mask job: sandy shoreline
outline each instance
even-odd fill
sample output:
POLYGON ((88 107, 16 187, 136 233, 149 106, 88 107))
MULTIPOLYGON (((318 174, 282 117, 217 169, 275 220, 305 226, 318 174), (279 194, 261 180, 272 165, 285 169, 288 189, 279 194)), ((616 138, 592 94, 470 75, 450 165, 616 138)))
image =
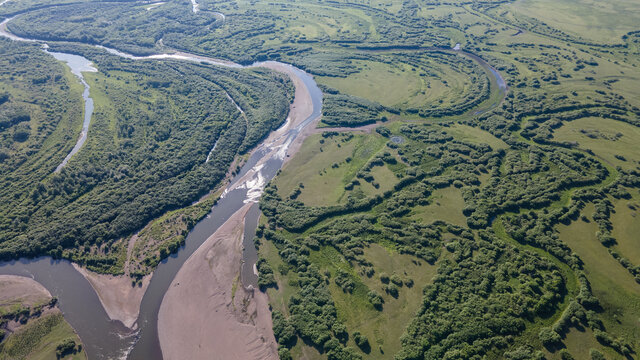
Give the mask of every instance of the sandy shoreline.
POLYGON ((0 289, 2 290, 0 293, 0 306, 14 303, 18 300, 29 306, 50 299, 52 296, 48 290, 42 285, 40 283, 29 277, 13 275, 0 275, 0 289))
POLYGON ((134 330, 138 328, 136 322, 138 318, 142 299, 150 282, 152 275, 148 275, 143 278, 141 286, 132 286, 130 277, 125 275, 117 276, 100 274, 92 272, 73 263, 74 268, 84 277, 88 280, 94 290, 97 294, 102 305, 110 319, 119 321, 128 328, 134 330))
POLYGON ((158 333, 164 360, 183 359, 278 359, 276 342, 272 331, 271 314, 269 310, 267 296, 259 291, 247 290, 239 283, 242 255, 242 239, 245 215, 252 204, 246 204, 222 225, 183 265, 171 284, 163 299, 159 314, 158 325, 158 333))

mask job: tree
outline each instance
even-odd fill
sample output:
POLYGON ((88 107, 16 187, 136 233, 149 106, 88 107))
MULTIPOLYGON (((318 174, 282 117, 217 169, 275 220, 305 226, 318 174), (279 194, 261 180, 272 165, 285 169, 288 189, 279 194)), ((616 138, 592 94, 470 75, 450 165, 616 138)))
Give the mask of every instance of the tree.
POLYGON ((539 333, 539 338, 545 346, 549 347, 550 346, 554 346, 560 343, 561 341, 561 337, 557 332, 552 329, 548 327, 543 327, 539 333))
POLYGON ((592 349, 594 348, 590 349, 590 356, 592 360, 606 360, 606 359, 602 353, 596 349, 592 349))

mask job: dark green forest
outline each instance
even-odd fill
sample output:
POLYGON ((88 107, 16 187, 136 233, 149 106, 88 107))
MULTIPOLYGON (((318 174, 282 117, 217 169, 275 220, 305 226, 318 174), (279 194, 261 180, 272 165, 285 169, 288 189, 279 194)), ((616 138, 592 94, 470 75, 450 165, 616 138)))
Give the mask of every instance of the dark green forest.
MULTIPOLYGON (((95 50, 63 44, 54 49, 78 53, 91 59, 100 72, 89 80, 96 106, 88 140, 84 147, 60 173, 52 173, 66 153, 56 155, 37 147, 56 140, 55 128, 61 114, 80 111, 81 97, 70 89, 69 82, 76 81, 63 67, 34 46, 4 42, 5 52, 16 46, 21 52, 13 52, 2 60, 14 65, 6 68, 6 78, 13 78, 15 86, 34 93, 33 99, 42 98, 40 107, 54 116, 41 115, 31 132, 37 139, 23 138, 18 134, 30 129, 28 106, 20 104, 18 95, 7 95, 9 100, 1 105, 11 124, 3 129, 3 150, 2 197, 5 201, 1 217, 1 252, 4 259, 43 254, 71 259, 101 271, 122 272, 115 266, 121 253, 112 248, 117 240, 138 230, 151 220, 170 210, 186 206, 211 190, 223 179, 236 155, 245 153, 282 122, 288 111, 290 88, 288 79, 265 70, 241 71, 181 62, 137 61, 127 60, 95 50), (52 74, 31 72, 30 65, 39 59, 52 69, 52 74), (227 98, 227 92, 246 111, 244 117, 227 98), (217 139, 219 143, 209 162, 204 162, 217 139), (28 63, 18 61, 34 54, 28 63)), ((65 150, 69 151, 74 139, 67 134, 65 150)))

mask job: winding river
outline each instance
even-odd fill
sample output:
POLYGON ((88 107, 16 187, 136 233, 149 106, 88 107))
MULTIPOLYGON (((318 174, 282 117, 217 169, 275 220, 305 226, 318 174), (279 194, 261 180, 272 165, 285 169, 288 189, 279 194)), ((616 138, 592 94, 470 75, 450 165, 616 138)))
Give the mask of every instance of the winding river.
MULTIPOLYGON (((110 320, 90 284, 66 261, 55 261, 49 258, 40 258, 32 260, 20 260, 0 264, 0 274, 11 274, 29 276, 41 283, 55 296, 59 298, 60 307, 69 323, 74 327, 85 344, 85 348, 90 359, 162 359, 158 338, 157 325, 158 312, 165 293, 178 271, 191 254, 233 214, 245 204, 257 202, 264 187, 284 164, 288 148, 305 128, 321 117, 322 93, 311 75, 290 65, 276 62, 261 62, 246 67, 227 61, 184 53, 162 54, 140 57, 101 46, 96 46, 115 55, 136 60, 177 60, 203 62, 214 65, 236 68, 249 68, 273 65, 286 66, 293 76, 301 80, 311 96, 313 111, 305 120, 285 132, 275 141, 265 140, 251 155, 240 171, 232 180, 221 198, 208 216, 197 224, 187 236, 186 245, 176 254, 171 255, 157 267, 142 301, 137 331, 128 330, 119 322, 110 320)), ((254 266, 257 256, 253 242, 253 237, 260 213, 255 203, 245 216, 245 231, 242 277, 244 286, 257 284, 254 266)), ((85 119, 81 136, 83 143, 86 139, 93 106, 88 87, 82 76, 82 71, 91 71, 88 59, 76 55, 57 53, 49 54, 65 62, 85 87, 85 119)), ((0 24, 0 35, 18 41, 40 42, 34 39, 24 39, 9 33, 6 28, 9 18, 0 24)), ((503 92, 506 88, 503 78, 484 61, 474 55, 481 64, 491 69, 490 73, 503 92)), ((68 159, 82 146, 77 144, 68 159)), ((215 144, 209 156, 216 152, 215 144)))
POLYGON ((82 95, 84 100, 84 118, 82 130, 80 136, 75 145, 68 155, 66 156, 60 165, 56 168, 55 173, 60 172, 62 168, 66 165, 73 155, 77 153, 82 147, 87 139, 89 127, 94 109, 94 104, 93 100, 90 96, 90 88, 83 76, 83 72, 97 72, 98 70, 92 66, 89 60, 81 56, 70 54, 55 52, 51 52, 44 50, 58 60, 65 62, 73 74, 77 76, 84 88, 82 95))

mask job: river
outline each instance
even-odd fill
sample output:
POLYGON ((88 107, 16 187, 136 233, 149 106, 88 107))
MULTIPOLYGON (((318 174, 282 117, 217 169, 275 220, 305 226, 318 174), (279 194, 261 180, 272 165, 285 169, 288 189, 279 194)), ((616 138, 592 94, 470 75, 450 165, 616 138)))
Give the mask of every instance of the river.
MULTIPOLYGON (((54 261, 49 258, 16 261, 0 264, 0 274, 12 274, 30 276, 42 284, 55 296, 59 298, 60 307, 69 323, 74 327, 85 344, 85 348, 90 359, 107 359, 126 358, 139 360, 162 359, 158 337, 157 326, 158 312, 165 293, 178 271, 191 254, 233 214, 245 204, 249 202, 257 203, 264 187, 284 164, 287 149, 306 126, 311 124, 320 117, 322 109, 322 93, 311 75, 290 65, 272 62, 279 65, 289 67, 295 77, 299 78, 310 93, 313 107, 312 114, 303 121, 283 134, 276 148, 272 143, 263 142, 252 154, 241 170, 234 178, 217 204, 212 208, 211 213, 194 227, 187 237, 185 246, 158 265, 142 301, 137 331, 133 332, 125 328, 119 322, 109 320, 96 294, 88 282, 66 261, 54 261)), ((260 212, 255 204, 245 218, 245 231, 242 276, 243 285, 256 285, 257 277, 254 272, 254 266, 257 256, 252 240, 260 212)), ((199 62, 234 68, 246 68, 266 66, 270 62, 256 63, 246 67, 227 61, 184 53, 162 54, 141 57, 128 54, 101 46, 96 46, 116 55, 135 60, 179 60, 199 62)), ((76 55, 57 53, 56 58, 64 61, 76 75, 84 70, 90 61, 76 55)), ((9 19, 0 24, 0 35, 18 41, 40 42, 34 39, 24 39, 9 33, 5 27, 9 19)), ((501 90, 507 89, 502 78, 494 69, 491 73, 501 90)), ((473 56, 491 69, 489 65, 481 59, 473 56)), ((86 82, 80 77, 88 92, 86 82)), ((90 112, 85 109, 85 115, 90 112)))

